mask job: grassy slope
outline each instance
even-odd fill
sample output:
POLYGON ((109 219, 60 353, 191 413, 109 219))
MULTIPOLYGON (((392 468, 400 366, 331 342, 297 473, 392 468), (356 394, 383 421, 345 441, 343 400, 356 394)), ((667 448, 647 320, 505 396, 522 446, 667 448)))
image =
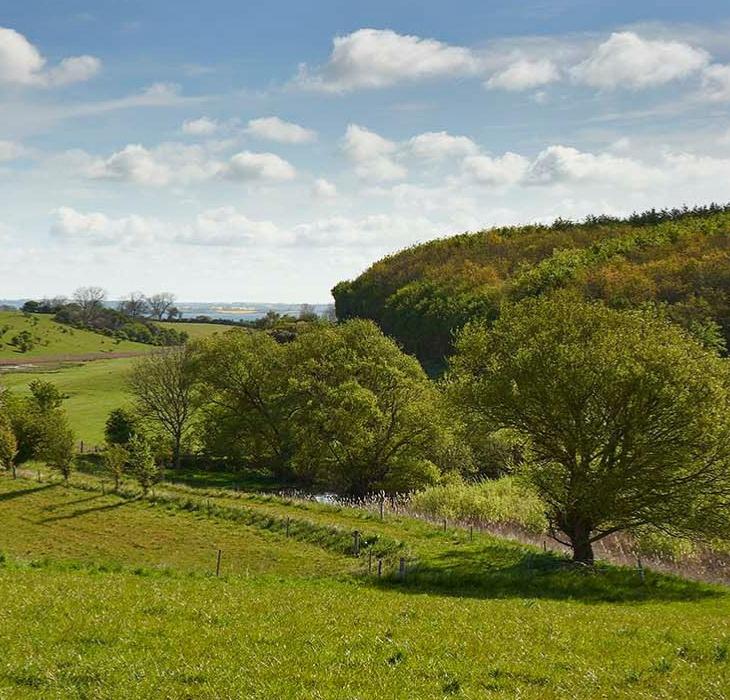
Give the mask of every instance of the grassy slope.
POLYGON ((379 524, 376 518, 326 507, 244 497, 245 506, 351 527, 354 522, 368 530, 384 528, 403 537, 421 562, 403 584, 391 578, 341 577, 354 562, 267 530, 264 522, 256 530, 233 522, 82 491, 1 478, 0 489, 0 537, 0 548, 23 558, 45 556, 136 565, 161 563, 174 566, 180 573, 75 571, 57 565, 0 567, 0 649, 0 697, 164 697, 477 698, 727 698, 730 685, 730 596, 716 589, 652 575, 642 587, 634 573, 611 569, 593 576, 537 567, 540 557, 519 546, 478 535, 472 543, 463 535, 404 520, 379 524), (185 573, 210 569, 211 550, 222 541, 231 573, 220 580, 185 573), (278 575, 237 576, 234 551, 240 539, 242 558, 265 560, 250 571, 276 571, 278 575), (302 569, 319 573, 317 578, 301 578, 302 569))
POLYGON ((118 352, 147 352, 150 346, 128 341, 118 341, 90 331, 76 329, 54 322, 50 315, 39 314, 25 315, 20 312, 0 312, 0 328, 7 326, 11 327, 0 338, 0 359, 7 360, 12 359, 22 363, 30 360, 77 355, 98 354, 101 358, 105 353, 118 352), (9 342, 16 333, 27 329, 41 340, 32 350, 25 353, 18 352, 9 342))
POLYGON ((104 425, 110 411, 129 402, 125 387, 125 376, 134 361, 131 357, 109 360, 103 360, 49 369, 42 368, 29 372, 12 373, 0 375, 0 384, 17 391, 27 391, 28 384, 35 378, 41 378, 52 382, 69 397, 64 404, 77 438, 88 444, 102 444, 104 437, 104 425))
POLYGON ((234 327, 218 324, 214 324, 187 322, 157 322, 160 326, 186 332, 190 340, 196 340, 202 338, 208 337, 217 333, 222 333, 234 327))

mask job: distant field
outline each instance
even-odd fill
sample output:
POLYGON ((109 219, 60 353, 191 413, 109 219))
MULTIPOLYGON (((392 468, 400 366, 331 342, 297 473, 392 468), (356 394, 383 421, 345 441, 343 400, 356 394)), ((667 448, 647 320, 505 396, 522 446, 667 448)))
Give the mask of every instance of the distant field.
POLYGON ((389 568, 382 580, 367 572, 366 560, 286 536, 264 517, 254 526, 217 514, 215 505, 239 500, 198 492, 213 505, 213 513, 123 499, 92 491, 11 479, 0 476, 0 549, 10 556, 0 568, 0 698, 92 697, 115 698, 402 698, 599 699, 728 700, 730 693, 730 597, 725 590, 647 573, 645 584, 632 571, 606 568, 592 574, 555 568, 556 560, 537 551, 480 534, 471 542, 467 534, 397 517, 384 522, 358 511, 262 497, 242 497, 241 506, 266 514, 291 517, 293 526, 312 520, 350 531, 399 533, 411 551, 405 583, 389 568), (216 548, 223 549, 223 577, 213 575, 216 548))
POLYGON ((235 327, 219 324, 215 324, 187 322, 157 322, 160 326, 186 332, 191 340, 195 340, 217 334, 223 333, 235 327))
POLYGON ((35 378, 41 378, 52 382, 69 397, 64 403, 72 426, 78 438, 88 444, 102 444, 104 439, 104 426, 109 413, 113 409, 126 404, 129 400, 125 388, 125 377, 135 358, 121 358, 110 360, 101 360, 54 368, 40 367, 27 372, 0 373, 0 384, 21 392, 27 391, 28 384, 35 378))
POLYGON ((128 341, 119 341, 94 332, 76 329, 54 322, 50 315, 40 314, 27 315, 20 312, 12 312, 2 311, 0 315, 0 330, 6 329, 0 336, 0 360, 17 360, 20 365, 30 360, 79 355, 97 355, 101 357, 108 353, 147 352, 151 348, 147 345, 128 341), (33 336, 36 342, 32 350, 22 353, 9 343, 18 332, 28 330, 33 336))

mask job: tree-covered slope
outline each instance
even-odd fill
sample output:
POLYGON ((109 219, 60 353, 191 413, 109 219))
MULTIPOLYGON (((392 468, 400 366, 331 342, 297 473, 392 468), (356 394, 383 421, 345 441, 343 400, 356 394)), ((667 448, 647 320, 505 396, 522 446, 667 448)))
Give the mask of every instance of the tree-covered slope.
POLYGON ((611 217, 590 217, 581 223, 559 220, 553 224, 498 228, 436 240, 401 251, 377 262, 355 280, 339 283, 333 290, 339 320, 360 317, 372 319, 431 369, 439 369, 451 349, 454 332, 472 318, 496 319, 502 303, 567 287, 575 289, 588 298, 599 298, 620 309, 651 303, 663 304, 672 318, 702 335, 708 344, 730 339, 730 206, 710 205, 702 208, 644 212, 621 220, 611 217))

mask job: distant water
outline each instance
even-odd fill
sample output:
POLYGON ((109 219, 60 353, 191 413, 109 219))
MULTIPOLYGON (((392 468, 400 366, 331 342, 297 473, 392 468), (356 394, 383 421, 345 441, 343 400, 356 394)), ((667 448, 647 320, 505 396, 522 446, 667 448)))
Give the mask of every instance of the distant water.
MULTIPOLYGON (((184 319, 193 319, 197 316, 234 320, 254 320, 265 316, 270 310, 280 314, 289 314, 297 316, 302 305, 298 303, 292 304, 245 302, 186 302, 180 301, 175 304, 182 313, 184 319)), ((0 306, 5 305, 16 308, 20 308, 26 300, 6 300, 0 299, 0 306)), ((311 304, 317 314, 323 314, 328 308, 329 304, 311 304)), ((117 306, 117 301, 109 300, 108 305, 112 307, 117 306)))

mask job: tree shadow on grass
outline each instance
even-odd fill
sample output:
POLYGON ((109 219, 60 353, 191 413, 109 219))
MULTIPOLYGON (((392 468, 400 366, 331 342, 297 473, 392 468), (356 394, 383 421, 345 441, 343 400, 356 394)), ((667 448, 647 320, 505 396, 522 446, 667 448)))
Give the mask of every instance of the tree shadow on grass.
POLYGON ((376 580, 376 585, 411 593, 421 593, 490 599, 509 598, 571 600, 588 603, 617 603, 693 601, 724 595, 722 588, 646 570, 643 578, 637 570, 622 567, 599 564, 594 567, 582 567, 551 553, 527 553, 523 550, 491 545, 487 547, 455 549, 432 556, 425 560, 412 562, 406 571, 405 579, 401 581, 397 572, 376 580))
POLYGON ((7 501, 20 497, 31 495, 47 489, 56 487, 58 485, 49 483, 49 484, 42 485, 0 493, 0 502, 7 501))
MULTIPOLYGON (((38 523, 45 524, 65 520, 69 520, 92 513, 96 513, 114 510, 123 506, 128 505, 132 501, 120 500, 119 502, 100 506, 82 509, 77 509, 70 513, 62 515, 54 516, 42 519, 38 523)), ((82 499, 85 500, 92 500, 90 499, 82 499)))

